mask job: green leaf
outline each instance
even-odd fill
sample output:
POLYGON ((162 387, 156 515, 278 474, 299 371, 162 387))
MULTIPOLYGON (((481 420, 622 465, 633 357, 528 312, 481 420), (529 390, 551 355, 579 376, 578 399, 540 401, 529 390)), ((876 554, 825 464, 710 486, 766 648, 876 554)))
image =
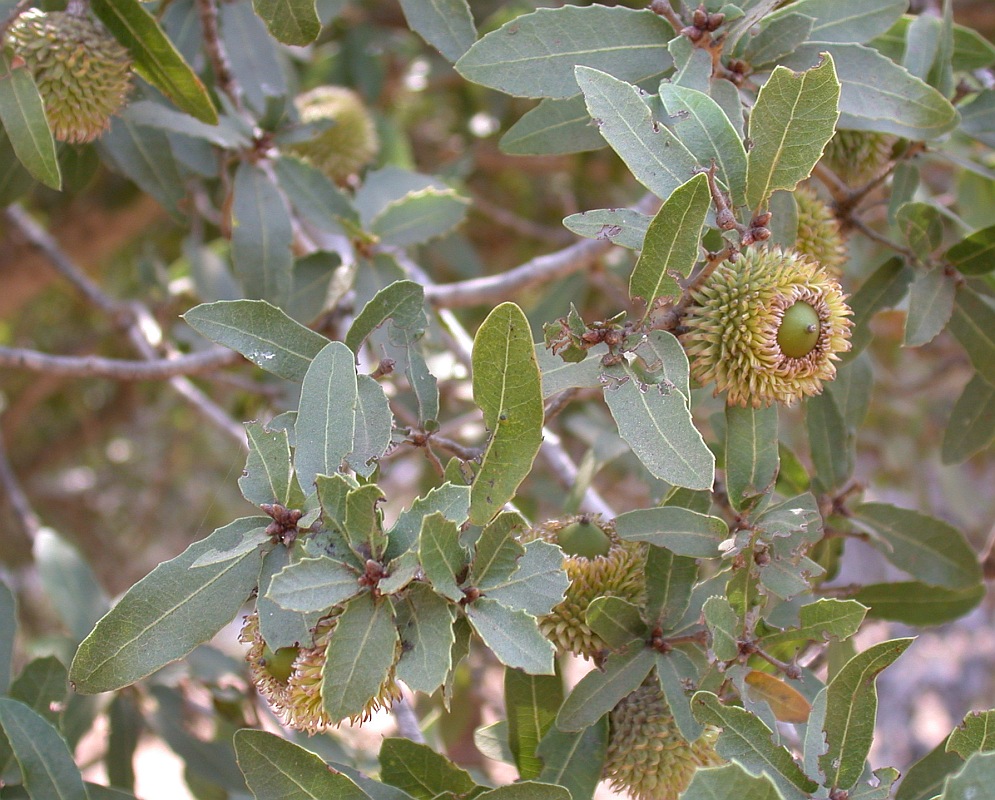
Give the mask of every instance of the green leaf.
POLYGON ((914 251, 925 256, 937 249, 942 241, 943 228, 942 219, 938 210, 929 203, 919 202, 908 202, 898 208, 895 215, 895 220, 910 248, 914 251))
POLYGON ((631 298, 642 298, 646 304, 645 319, 655 307, 656 299, 678 297, 682 290, 675 277, 687 278, 698 259, 701 233, 712 201, 705 174, 698 174, 673 191, 651 222, 645 236, 642 250, 630 278, 629 293, 631 298))
POLYGON ((572 800, 590 800, 600 779, 608 745, 609 730, 608 717, 604 715, 599 721, 579 732, 563 732, 555 726, 551 727, 539 745, 537 752, 544 764, 538 780, 566 787, 570 793, 572 800))
POLYGON ((17 158, 33 177, 55 190, 61 189, 62 182, 54 140, 48 124, 42 100, 29 70, 26 66, 12 67, 8 53, 0 53, 0 121, 17 158))
POLYGON ((841 87, 839 101, 839 128, 877 131, 915 140, 932 140, 952 130, 959 122, 958 112, 943 95, 882 54, 864 45, 848 43, 818 43, 803 44, 782 62, 791 69, 805 69, 817 61, 827 51, 834 60, 841 87))
POLYGON ((575 65, 585 65, 633 82, 663 74, 671 65, 663 45, 674 36, 671 26, 661 17, 647 10, 634 10, 621 7, 589 6, 565 6, 555 9, 540 9, 532 13, 518 16, 476 42, 456 64, 456 70, 466 79, 516 96, 566 98, 577 94, 579 90, 573 74, 575 65))
MULTIPOLYGON (((620 208, 616 209, 599 209, 572 214, 563 220, 564 226, 572 232, 587 238, 610 241, 615 244, 634 250, 642 250, 647 230, 653 218, 631 209, 620 208)), ((589 120, 589 114, 584 116, 589 120)))
POLYGON ((917 626, 938 625, 960 618, 975 608, 985 596, 984 584, 974 584, 964 589, 953 590, 914 581, 864 585, 853 598, 869 607, 868 617, 889 620, 917 626))
POLYGON ((914 640, 909 638, 886 641, 870 647, 847 662, 827 686, 828 705, 824 727, 829 749, 818 761, 827 778, 827 786, 847 790, 854 786, 862 774, 873 736, 877 704, 875 677, 902 654, 914 640))
POLYGON ((443 684, 452 666, 451 653, 455 638, 453 627, 455 616, 454 607, 423 583, 416 582, 394 600, 395 611, 402 650, 396 669, 396 677, 406 683, 412 690, 431 694, 443 684))
POLYGON ((995 309, 979 295, 967 287, 961 286, 957 293, 953 312, 949 325, 951 332, 965 350, 978 373, 990 384, 995 385, 995 309))
POLYGON ((259 571, 259 556, 255 549, 202 567, 190 569, 200 556, 213 550, 222 551, 235 548, 249 533, 267 525, 268 518, 251 517, 237 520, 195 543, 174 559, 161 563, 148 575, 132 587, 80 645, 72 664, 69 677, 78 692, 92 694, 117 689, 135 682, 163 666, 188 654, 198 645, 208 640, 233 619, 255 586, 259 571))
MULTIPOLYGON (((134 757, 144 725, 144 718, 134 698, 128 693, 118 693, 110 704, 107 713, 109 729, 105 762, 110 785, 133 789, 135 782, 134 757)), ((91 800, 96 800, 92 795, 88 788, 91 800)))
POLYGON ((467 520, 469 505, 470 487, 446 483, 431 490, 423 497, 418 498, 412 503, 410 508, 402 511, 388 534, 387 558, 394 558, 413 547, 421 530, 424 518, 435 512, 440 512, 444 517, 460 526, 467 520))
POLYGON ((917 275, 910 290, 909 305, 905 328, 905 345, 913 347, 926 344, 934 339, 946 326, 953 312, 957 283, 955 276, 948 274, 942 267, 935 267, 917 275))
POLYGON ((221 4, 219 11, 220 32, 230 61, 232 72, 242 88, 245 101, 250 108, 261 114, 265 111, 269 98, 281 98, 287 94, 287 85, 277 43, 269 33, 265 25, 247 2, 221 4))
POLYGON ((810 33, 815 20, 810 16, 803 13, 796 13, 793 5, 790 12, 780 16, 771 15, 770 20, 757 35, 748 41, 743 58, 754 67, 775 63, 792 52, 799 45, 810 38, 810 33))
POLYGON ((617 705, 621 700, 640 686, 655 665, 655 652, 647 648, 639 648, 624 654, 612 654, 606 661, 603 669, 590 672, 575 686, 561 707, 556 720, 557 727, 563 731, 580 731, 594 724, 617 705))
POLYGON ((276 39, 285 44, 303 46, 315 41, 321 30, 321 24, 315 9, 315 0, 253 0, 253 7, 256 13, 266 24, 270 32, 276 39))
POLYGON ((484 590, 507 581, 518 568, 519 559, 525 554, 525 548, 518 542, 518 537, 527 525, 521 515, 513 512, 503 512, 484 528, 474 545, 474 555, 468 584, 484 590))
POLYGON ((983 89, 977 93, 971 101, 964 105, 958 106, 961 116, 960 130, 979 141, 991 146, 995 143, 995 133, 993 133, 992 122, 995 118, 995 90, 989 89, 983 89))
POLYGON ((939 796, 946 776, 960 769, 964 763, 960 756, 945 751, 946 741, 941 741, 932 751, 913 765, 903 779, 896 795, 896 800, 931 800, 939 796))
POLYGON ((291 464, 291 452, 286 430, 271 431, 258 422, 245 423, 249 452, 243 474, 237 482, 244 498, 257 506, 263 504, 278 504, 288 508, 299 507, 304 498, 294 476, 291 464), (298 502, 291 503, 292 498, 298 502))
POLYGON ((483 755, 490 759, 514 766, 514 759, 508 743, 508 725, 507 720, 500 720, 492 724, 475 728, 473 736, 474 744, 483 755))
POLYGON ((235 172, 233 191, 231 251, 232 262, 247 295, 254 299, 265 299, 277 306, 285 305, 291 291, 293 260, 292 252, 293 234, 292 223, 285 199, 266 172, 248 162, 241 162, 235 172))
POLYGON ((333 797, 337 800, 369 800, 368 796, 347 776, 331 768, 318 756, 280 736, 261 730, 242 729, 235 732, 233 740, 239 767, 245 776, 246 784, 258 800, 271 800, 278 797, 282 800, 326 800, 333 797))
POLYGON ((272 579, 287 566, 302 561, 304 549, 299 543, 292 547, 276 546, 264 555, 259 577, 256 604, 260 634, 269 647, 275 651, 283 647, 290 647, 302 642, 308 642, 313 638, 312 630, 326 607, 310 612, 295 612, 284 609, 269 596, 272 585, 272 579))
POLYGON ((324 710, 332 720, 341 720, 347 717, 361 716, 368 701, 376 696, 395 663, 398 634, 394 624, 394 616, 390 601, 385 598, 374 599, 371 594, 365 593, 351 599, 337 619, 334 636, 330 638, 326 651, 326 659, 322 669, 322 685, 321 692, 324 710))
POLYGON ((535 617, 520 609, 511 609, 489 597, 482 597, 465 607, 466 615, 474 629, 502 664, 508 667, 520 669, 530 674, 554 675, 554 649, 551 643, 539 632, 535 617))
POLYGON ((526 781, 506 785, 484 792, 477 796, 477 800, 571 800, 571 796, 568 790, 564 787, 546 784, 533 781, 526 781))
POLYGON ((145 80, 165 95, 182 110, 204 123, 217 124, 218 116, 206 88, 161 29, 153 16, 136 0, 92 0, 90 7, 94 13, 129 51, 134 61, 134 70, 145 80))
MULTIPOLYGON (((35 184, 34 179, 17 157, 6 133, 0 124, 0 206, 6 206, 18 200, 29 191, 35 184)), ((599 144, 603 143, 599 134, 593 130, 594 135, 598 138, 599 144)), ((584 108, 584 120, 590 120, 584 108)))
POLYGON ((896 769, 891 767, 875 769, 872 774, 873 778, 866 783, 857 785, 850 791, 848 800, 892 800, 894 784, 902 774, 896 769))
POLYGON ((345 235, 346 229, 359 224, 359 216, 350 198, 319 170, 292 156, 282 156, 275 162, 274 169, 282 190, 299 216, 322 231, 345 235))
POLYGON ((561 601, 569 583, 563 565, 564 556, 559 547, 537 538, 525 546, 525 553, 519 561, 517 570, 506 579, 489 581, 485 594, 490 598, 498 601, 509 608, 520 609, 535 617, 543 616, 550 613, 551 609, 561 601))
POLYGON ((344 523, 344 531, 350 547, 359 560, 364 563, 367 558, 378 560, 383 556, 387 542, 382 527, 382 513, 379 507, 386 499, 382 490, 376 484, 366 484, 348 491, 346 498, 346 509, 344 523))
POLYGON ((295 430, 296 441, 295 468, 302 487, 306 491, 313 485, 317 475, 334 475, 345 457, 352 451, 357 399, 357 375, 352 351, 341 342, 330 342, 313 359, 304 378, 295 430))
POLYGON ((605 372, 612 378, 605 385, 604 396, 621 435, 651 474, 674 485, 692 489, 711 489, 714 479, 714 456, 704 443, 700 433, 693 425, 686 396, 665 384, 645 384, 627 364, 620 368, 611 368, 605 372))
POLYGON ((843 641, 855 635, 869 609, 854 599, 842 600, 830 598, 823 598, 800 607, 800 625, 781 631, 763 636, 761 641, 765 647, 781 646, 785 644, 812 641, 821 643, 832 640, 843 641))
POLYGON ((737 406, 727 406, 725 410, 726 431, 725 442, 725 469, 728 497, 733 509, 739 511, 748 510, 753 507, 758 499, 772 490, 778 474, 780 463, 778 448, 778 415, 777 406, 756 409, 737 406))
POLYGON ((945 251, 944 259, 957 269, 960 273, 967 275, 977 275, 986 274, 995 269, 995 225, 974 232, 945 251))
POLYGON ((951 413, 950 420, 945 430, 941 452, 941 459, 944 464, 960 463, 975 453, 988 447, 995 438, 995 387, 975 373, 958 399, 951 413))
POLYGON ((0 729, 5 735, 21 773, 22 784, 29 797, 50 800, 87 800, 87 794, 80 772, 66 743, 52 724, 22 703, 12 699, 0 698, 0 729))
POLYGON ((186 196, 185 178, 178 163, 172 154, 169 136, 162 131, 136 125, 126 118, 121 116, 112 118, 110 129, 101 136, 96 145, 104 161, 114 169, 135 183, 145 192, 151 195, 175 218, 181 218, 180 205, 186 196))
POLYGON ((441 190, 434 187, 429 187, 420 191, 410 193, 386 205, 372 220, 369 227, 371 233, 379 237, 383 244, 401 247, 422 243, 445 234, 464 220, 470 202, 450 188, 441 190))
POLYGON ((966 759, 975 752, 989 752, 995 749, 995 711, 973 711, 967 714, 961 724, 953 730, 946 743, 946 752, 954 752, 966 759))
POLYGON ((990 790, 995 777, 995 753, 975 753, 968 759, 966 763, 956 774, 948 776, 944 784, 944 791, 938 800, 970 800, 977 797, 984 797, 990 790))
POLYGON ((743 626, 739 616, 725 598, 718 596, 708 598, 703 607, 703 612, 705 623, 711 634, 711 649, 717 659, 721 661, 731 661, 739 656, 739 639, 738 630, 743 626))
POLYGON ((480 327, 474 340, 472 355, 472 378, 474 402, 482 409, 485 426, 492 434, 471 490, 470 520, 475 524, 486 524, 514 494, 530 471, 541 444, 544 415, 540 375, 528 321, 521 309, 513 303, 502 303, 489 314, 480 327))
POLYGON ((742 708, 723 705, 715 695, 709 692, 699 691, 692 697, 692 709, 699 722, 718 726, 723 729, 716 744, 717 751, 725 759, 735 761, 748 770, 767 773, 787 800, 802 800, 806 793, 814 792, 818 785, 807 778, 790 754, 783 746, 774 744, 771 731, 761 719, 742 708))
POLYGON ((672 628, 683 616, 687 609, 693 587, 697 580, 698 572, 697 561, 693 558, 674 555, 672 551, 662 547, 650 546, 647 553, 645 571, 647 592, 646 611, 648 620, 655 621, 664 631, 672 628))
POLYGON ((14 639, 17 632, 17 605, 15 597, 5 582, 0 578, 0 694, 6 694, 10 682, 14 643, 14 639))
POLYGON ((779 65, 761 89, 751 114, 748 135, 753 145, 747 157, 746 202, 750 209, 760 209, 775 189, 793 190, 798 182, 809 176, 813 168, 821 157, 826 143, 832 138, 838 116, 840 86, 832 57, 825 57, 819 65, 799 74, 779 65))
POLYGON ((360 313, 354 320, 344 340, 352 351, 358 353, 361 346, 374 330, 389 321, 388 334, 391 340, 404 344, 406 334, 411 340, 418 337, 424 332, 427 322, 424 307, 424 290, 422 286, 411 281, 404 280, 394 282, 379 291, 364 307, 360 313))
POLYGON ((182 317, 191 327, 206 338, 240 353, 256 365, 280 377, 299 382, 303 380, 313 359, 330 342, 327 338, 294 321, 282 311, 264 300, 233 300, 198 305, 186 312, 182 317))
POLYGON ((872 543, 879 547, 890 562, 922 582, 955 590, 962 589, 981 580, 981 570, 975 553, 961 531, 946 522, 912 510, 900 508, 884 503, 864 503, 852 509, 855 520, 866 526, 872 534, 872 543))
POLYGON ((668 506, 659 508, 639 509, 623 513, 616 518, 616 530, 620 538, 629 541, 642 541, 660 547, 664 547, 679 556, 713 558, 720 556, 718 545, 729 536, 729 528, 722 519, 702 514, 680 507, 668 506))
POLYGON ((563 697, 562 679, 558 675, 546 676, 528 675, 516 670, 506 668, 504 675, 504 696, 510 748, 521 779, 530 780, 539 776, 542 771, 543 763, 536 751, 547 732, 551 729, 563 697))
POLYGON ((671 120, 668 125, 679 139, 705 168, 714 160, 719 178, 731 193, 733 204, 737 206, 745 203, 745 195, 747 168, 747 155, 740 136, 719 104, 705 93, 676 84, 663 82, 660 87, 660 99, 671 120))
POLYGON ((388 738, 383 741, 379 755, 381 770, 380 777, 382 781, 403 791, 417 800, 437 800, 437 798, 468 797, 479 787, 468 773, 427 745, 400 738, 388 738))
POLYGON ((693 716, 687 687, 698 685, 699 673, 694 663, 684 651, 675 648, 666 653, 656 653, 656 673, 659 685, 664 694, 680 733, 689 742, 696 741, 705 729, 693 716))
MULTIPOLYGON (((81 641, 90 631, 96 623, 109 609, 109 602, 93 571, 77 548, 72 545, 51 529, 44 528, 38 532, 32 548, 35 562, 42 585, 49 600, 76 642, 81 641)), ((0 690, 4 683, 0 679, 0 690)), ((0 613, 3 605, 0 601, 0 613)))
POLYGON ((499 146, 503 153, 516 155, 557 155, 601 149, 606 144, 597 129, 590 125, 591 120, 583 96, 578 95, 567 99, 544 99, 534 108, 525 113, 500 139, 499 146))
POLYGON ((323 611, 341 604, 362 591, 357 574, 344 563, 325 556, 305 558, 290 564, 274 575, 266 595, 271 600, 283 608, 302 612, 323 611))
POLYGON ((376 470, 379 460, 389 448, 393 426, 393 417, 387 398, 381 385, 368 375, 357 375, 357 399, 354 434, 353 449, 346 458, 348 465, 358 474, 368 478, 376 470))
POLYGON ((636 640, 645 639, 649 629, 647 624, 643 621, 639 607, 619 597, 611 596, 600 596, 591 601, 585 613, 586 624, 613 649, 620 649, 636 640))
POLYGON ((456 524, 448 520, 439 511, 423 518, 419 541, 419 559, 423 567, 426 577, 437 593, 455 602, 462 600, 464 596, 459 586, 456 576, 464 572, 467 561, 467 554, 459 540, 459 530, 456 524))
POLYGON ((635 86, 606 73, 578 65, 575 78, 583 91, 589 113, 604 138, 626 164, 636 179, 664 201, 679 186, 685 183, 693 175, 698 161, 669 129, 656 122, 642 92, 635 86))
POLYGON ((913 270, 906 265, 900 257, 893 257, 884 263, 868 277, 849 301, 853 316, 854 329, 851 336, 852 347, 849 356, 854 357, 864 349, 871 339, 869 321, 878 310, 894 306, 903 298, 914 275, 913 270))
POLYGON ((467 0, 401 0, 401 7, 411 30, 417 33, 451 62, 457 61, 473 45, 477 38, 477 32, 467 0))
POLYGON ((908 5, 906 0, 866 0, 858 4, 841 3, 836 0, 800 0, 769 16, 769 20, 779 19, 790 12, 809 16, 814 19, 809 41, 820 42, 862 43, 886 32, 902 16, 908 5))
POLYGON ((849 361, 837 370, 836 379, 826 385, 826 389, 832 396, 839 410, 852 433, 857 431, 863 423, 869 408, 874 379, 874 372, 867 358, 857 358, 849 361))
POLYGON ((204 140, 219 147, 232 150, 250 146, 250 139, 231 117, 221 117, 217 124, 208 124, 195 119, 162 103, 150 100, 140 100, 127 106, 122 115, 135 125, 142 127, 149 127, 204 140))
POLYGON ((681 796, 682 800, 716 800, 720 798, 736 798, 736 800, 783 800, 783 796, 767 775, 751 776, 740 764, 730 764, 722 767, 707 769, 700 769, 695 772, 690 784, 681 796))
POLYGON ((850 478, 855 468, 855 442, 853 434, 849 429, 837 402, 832 394, 825 392, 808 400, 806 404, 806 422, 815 477, 822 488, 827 491, 842 487, 850 478))
POLYGON ((55 656, 45 656, 30 661, 11 685, 9 695, 11 699, 19 701, 30 708, 55 726, 59 726, 61 709, 65 708, 69 687, 66 668, 55 656))

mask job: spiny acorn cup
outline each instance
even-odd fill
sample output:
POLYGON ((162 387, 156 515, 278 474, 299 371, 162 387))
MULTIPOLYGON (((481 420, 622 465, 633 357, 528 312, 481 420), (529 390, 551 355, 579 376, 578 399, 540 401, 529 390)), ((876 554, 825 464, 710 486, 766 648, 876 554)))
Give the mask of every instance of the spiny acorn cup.
POLYGON ((821 161, 851 188, 865 184, 878 175, 890 159, 896 136, 875 132, 842 129, 837 131, 826 147, 821 161))
POLYGON ((850 349, 850 311, 841 288, 817 263, 796 252, 762 248, 745 251, 735 262, 723 262, 692 294, 693 303, 684 322, 688 330, 682 337, 694 377, 702 384, 716 383, 715 394, 727 391, 727 404, 759 407, 778 402, 789 406, 801 398, 821 393, 824 381, 835 379, 837 355, 850 349))
POLYGON ((680 734, 664 695, 655 679, 652 675, 644 684, 620 701, 610 713, 610 738, 602 776, 618 791, 624 791, 637 800, 676 800, 690 783, 697 769, 724 763, 713 747, 719 731, 709 727, 694 743, 688 743, 680 734))
POLYGON ((591 601, 600 596, 619 597, 635 604, 642 603, 645 593, 644 573, 646 546, 641 543, 623 541, 618 536, 612 524, 603 522, 597 516, 581 515, 547 522, 526 532, 522 538, 525 542, 540 539, 560 545, 565 555, 563 565, 570 582, 564 598, 549 614, 539 619, 540 630, 562 652, 571 652, 589 659, 595 657, 608 646, 587 624, 586 613, 591 601))
POLYGON ((85 143, 97 138, 107 129, 111 116, 121 109, 131 88, 131 59, 127 50, 97 21, 85 15, 71 12, 45 12, 32 8, 17 17, 7 32, 5 44, 25 62, 37 85, 53 136, 58 140, 71 143, 85 143))
MULTIPOLYGON (((333 614, 323 619, 315 626, 313 644, 309 647, 288 647, 272 651, 260 635, 258 617, 255 612, 247 616, 239 637, 240 641, 250 645, 246 657, 252 682, 284 724, 312 735, 341 724, 344 720, 331 719, 324 710, 321 692, 322 672, 326 657, 326 648, 333 635, 340 610, 336 609, 333 614)), ((391 671, 376 695, 368 701, 362 712, 348 719, 353 723, 366 721, 377 710, 388 707, 402 695, 391 671)))
POLYGON ((812 260, 820 264, 834 277, 840 275, 842 266, 847 261, 847 250, 839 223, 832 210, 810 186, 799 186, 794 192, 797 208, 797 236, 793 249, 812 260))
POLYGON ((347 88, 335 86, 320 86, 296 97, 295 104, 302 123, 330 121, 331 125, 307 141, 293 145, 290 149, 311 163, 336 182, 342 182, 373 160, 380 148, 374 120, 358 95, 347 88))

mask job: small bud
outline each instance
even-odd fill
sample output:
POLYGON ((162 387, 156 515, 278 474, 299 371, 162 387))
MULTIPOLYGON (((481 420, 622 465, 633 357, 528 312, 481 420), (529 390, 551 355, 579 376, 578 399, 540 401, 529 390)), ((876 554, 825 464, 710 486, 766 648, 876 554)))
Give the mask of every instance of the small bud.
POLYGON ((713 32, 719 28, 724 22, 726 16, 722 13, 714 13, 709 15, 708 19, 705 26, 709 32, 713 32))
POLYGON ((702 30, 694 26, 687 26, 680 31, 680 34, 692 41, 695 42, 701 39, 704 34, 702 30))
POLYGON ((707 26, 709 15, 704 5, 700 5, 697 9, 695 9, 692 15, 692 22, 694 26, 700 29, 704 29, 707 26))

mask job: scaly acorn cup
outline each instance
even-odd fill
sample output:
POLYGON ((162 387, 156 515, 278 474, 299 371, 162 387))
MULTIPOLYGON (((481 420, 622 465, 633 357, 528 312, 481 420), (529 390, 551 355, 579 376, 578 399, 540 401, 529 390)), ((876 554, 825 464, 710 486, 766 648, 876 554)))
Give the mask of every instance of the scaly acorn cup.
POLYGON ((839 284, 816 263, 796 252, 765 248, 745 251, 735 262, 723 262, 692 294, 693 303, 684 322, 688 330, 682 338, 691 363, 691 372, 701 384, 716 383, 715 394, 727 391, 727 404, 759 407, 778 402, 789 406, 801 398, 821 393, 824 381, 835 379, 837 355, 850 349, 850 312, 839 284))
POLYGON ((128 51, 97 21, 85 15, 69 12, 45 12, 32 8, 17 17, 7 32, 5 44, 23 60, 33 76, 43 102, 47 119, 56 140, 77 144, 91 141, 106 131, 111 116, 121 109, 131 88, 131 61, 128 51))
POLYGON ((837 131, 826 147, 822 161, 845 183, 851 187, 857 187, 868 182, 878 175, 890 158, 896 137, 882 133, 844 129, 837 131))
POLYGON ((840 275, 842 266, 847 261, 847 251, 839 223, 830 207, 809 186, 799 186, 794 192, 797 208, 798 227, 796 240, 793 249, 812 260, 820 264, 834 277, 840 275))
POLYGON ((610 713, 610 737, 602 777, 610 781, 613 789, 625 792, 637 800, 676 800, 690 783, 696 770, 702 767, 715 766, 724 763, 713 747, 719 731, 709 727, 694 743, 688 743, 680 734, 664 695, 652 675, 644 684, 620 701, 610 713))
POLYGON ((314 165, 334 181, 342 182, 373 160, 380 148, 374 120, 358 95, 347 88, 334 86, 321 86, 296 97, 295 103, 301 122, 308 123, 328 120, 333 124, 307 141, 293 145, 290 149, 314 165))
POLYGON ((617 535, 612 524, 603 522, 596 516, 581 515, 547 522, 528 531, 522 536, 523 543, 539 538, 561 546, 565 555, 563 565, 570 582, 564 598, 549 614, 539 619, 540 631, 562 652, 570 652, 588 659, 595 657, 608 646, 587 624, 586 613, 591 601, 600 596, 615 596, 639 605, 646 594, 644 573, 646 546, 641 543, 623 541, 617 535))
MULTIPOLYGON (((323 667, 326 657, 326 648, 333 635, 340 610, 336 609, 331 616, 323 618, 314 629, 314 638, 312 647, 280 648, 274 653, 261 637, 256 612, 247 616, 239 637, 240 641, 250 645, 246 657, 252 682, 284 724, 311 735, 322 732, 345 721, 331 719, 324 710, 321 692, 323 667)), ((361 713, 349 718, 353 724, 365 721, 377 710, 388 707, 401 696, 401 691, 394 679, 393 670, 374 697, 370 699, 361 713)))

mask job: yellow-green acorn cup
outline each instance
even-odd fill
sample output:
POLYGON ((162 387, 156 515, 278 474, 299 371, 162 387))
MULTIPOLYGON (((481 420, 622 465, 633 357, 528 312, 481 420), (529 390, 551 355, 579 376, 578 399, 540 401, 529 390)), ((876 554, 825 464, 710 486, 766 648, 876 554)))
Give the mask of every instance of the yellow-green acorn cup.
POLYGON ((724 763, 713 748, 718 732, 710 727, 693 743, 688 743, 680 734, 665 698, 655 679, 652 675, 643 685, 620 701, 610 713, 610 739, 602 775, 618 791, 624 791, 636 800, 676 800, 687 787, 697 769, 724 763))
POLYGON ((867 183, 880 173, 889 160, 896 138, 890 135, 876 132, 849 130, 837 130, 835 134, 826 147, 822 160, 844 183, 853 188, 867 183))
POLYGON ((794 192, 797 208, 798 227, 796 240, 793 249, 812 260, 820 264, 833 276, 838 276, 847 258, 847 250, 839 224, 831 208, 809 186, 799 186, 794 192))
POLYGON ((373 160, 380 147, 374 120, 358 95, 350 89, 336 86, 321 86, 299 96, 294 102, 302 123, 330 121, 331 125, 309 140, 292 146, 291 150, 307 160, 333 180, 341 183, 373 160))
POLYGON ((758 407, 779 403, 790 405, 802 398, 821 393, 824 381, 834 380, 839 353, 850 350, 850 310, 841 287, 819 264, 796 252, 776 248, 748 250, 734 262, 723 262, 692 294, 693 303, 685 320, 687 331, 682 338, 691 363, 691 372, 702 385, 715 382, 715 394, 727 391, 727 404, 758 407))
POLYGON ((55 139, 71 143, 85 143, 97 138, 107 129, 111 116, 121 109, 131 88, 131 61, 128 51, 97 21, 86 15, 68 11, 45 12, 31 8, 17 17, 7 32, 5 43, 31 72, 43 101, 47 119, 55 139))
POLYGON ((591 601, 600 596, 619 597, 635 604, 642 602, 645 592, 645 544, 620 540, 611 523, 605 523, 596 517, 581 515, 547 522, 531 529, 523 535, 524 542, 539 538, 559 545, 564 551, 564 568, 570 581, 564 599, 552 609, 550 614, 539 619, 540 630, 562 652, 569 652, 588 658, 594 658, 608 646, 587 624, 586 613, 591 601))
MULTIPOLYGON (((321 692, 323 667, 328 643, 334 634, 338 613, 322 619, 315 628, 313 644, 309 647, 284 647, 273 652, 261 637, 257 613, 247 616, 239 637, 241 642, 249 644, 246 659, 253 684, 284 724, 312 735, 338 725, 345 720, 331 719, 324 710, 321 692)), ((401 691, 394 679, 392 670, 375 697, 370 699, 361 713, 349 719, 353 723, 365 721, 377 710, 388 707, 401 696, 401 691)))

